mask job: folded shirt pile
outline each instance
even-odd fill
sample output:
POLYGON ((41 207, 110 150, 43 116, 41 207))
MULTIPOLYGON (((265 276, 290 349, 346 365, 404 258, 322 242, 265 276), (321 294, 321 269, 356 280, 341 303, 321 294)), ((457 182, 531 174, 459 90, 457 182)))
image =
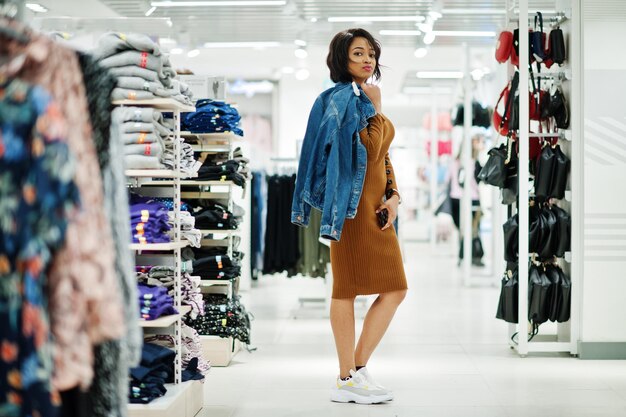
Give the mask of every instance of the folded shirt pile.
MULTIPOLYGON (((175 271, 173 267, 165 266, 136 266, 136 273, 138 282, 145 285, 155 287, 162 287, 166 288, 169 296, 174 297, 175 271)), ((195 318, 199 315, 203 314, 204 304, 200 287, 200 283, 201 277, 196 275, 192 276, 188 271, 184 271, 181 276, 181 304, 191 306, 190 316, 195 318)))
MULTIPOLYGON (((211 366, 209 361, 203 358, 202 351, 202 347, 198 332, 184 323, 182 323, 181 328, 182 356, 182 366, 184 370, 182 377, 183 381, 194 379, 201 379, 210 370, 211 366)), ((153 335, 145 338, 144 341, 160 345, 169 348, 173 348, 175 344, 173 336, 169 335, 153 335)))
POLYGON ((143 320, 154 320, 160 317, 174 314, 178 314, 178 312, 174 307, 174 300, 168 293, 167 287, 152 287, 138 283, 138 298, 140 309, 140 315, 143 320))
POLYGON ((102 66, 108 68, 117 79, 117 86, 112 93, 112 100, 127 99, 135 100, 152 99, 158 97, 172 98, 187 105, 192 105, 192 96, 188 86, 179 80, 175 80, 176 73, 171 66, 168 55, 162 53, 158 44, 147 36, 141 34, 109 32, 103 35, 99 40, 94 54, 102 66))
POLYGON ((193 209, 192 215, 194 219, 196 227, 200 229, 217 229, 232 230, 237 229, 241 220, 240 218, 234 216, 225 206, 218 203, 208 203, 203 206, 197 207, 193 209))
POLYGON ((131 202, 130 208, 131 222, 131 229, 134 243, 166 243, 171 241, 169 236, 170 226, 168 222, 168 211, 162 204, 157 202, 151 203, 131 202))
POLYGON ((175 351, 159 345, 148 343, 144 343, 142 350, 142 358, 139 366, 130 369, 129 397, 129 403, 139 403, 146 404, 164 395, 167 391, 164 384, 168 382, 173 382, 174 369, 175 351))
POLYGON ((239 296, 234 296, 231 300, 221 294, 205 294, 205 315, 195 319, 187 318, 184 321, 201 335, 216 335, 224 338, 228 337, 232 337, 239 340, 245 344, 249 344, 251 328, 250 321, 250 316, 241 302, 239 296))
POLYGON ((187 261, 191 261, 194 275, 199 275, 201 279, 212 280, 218 279, 221 280, 233 280, 239 277, 241 272, 241 261, 244 255, 240 252, 233 252, 231 257, 227 253, 227 249, 219 247, 195 249, 186 248, 182 253, 182 258, 187 261))
POLYGON ((196 112, 184 113, 181 122, 182 129, 195 133, 213 133, 230 132, 243 137, 243 131, 239 128, 241 117, 237 109, 226 103, 221 101, 216 101, 209 99, 204 99, 196 101, 196 112))

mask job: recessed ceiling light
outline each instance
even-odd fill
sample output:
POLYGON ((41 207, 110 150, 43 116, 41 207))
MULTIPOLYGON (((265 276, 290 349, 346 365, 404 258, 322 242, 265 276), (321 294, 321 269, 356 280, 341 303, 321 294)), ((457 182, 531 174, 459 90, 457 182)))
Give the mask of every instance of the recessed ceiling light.
POLYGON ((179 55, 183 53, 185 51, 181 48, 173 48, 170 50, 170 54, 175 55, 179 55))
POLYGON ((418 36, 422 34, 422 32, 418 30, 381 30, 380 29, 379 34, 383 36, 418 36))
POLYGON ((302 69, 298 69, 295 74, 295 78, 300 81, 303 81, 309 78, 310 74, 309 70, 305 68, 300 68, 302 69))
POLYGON ((459 71, 418 71, 416 74, 417 78, 424 79, 458 79, 463 78, 463 72, 459 71))
POLYGON ((302 48, 297 48, 294 52, 295 56, 300 59, 304 59, 308 57, 308 53, 306 49, 302 48))
POLYGON ((151 6, 156 7, 192 7, 215 6, 284 6, 288 2, 285 0, 218 0, 214 1, 155 1, 151 2, 151 6))
POLYGON ((424 35, 423 40, 424 44, 429 45, 433 43, 435 39, 436 36, 434 32, 429 32, 424 35))
POLYGON ((432 33, 437 36, 446 37, 495 37, 496 33, 492 31, 433 31, 432 33))
POLYGON ((406 21, 421 22, 425 20, 425 17, 417 15, 418 16, 357 16, 351 17, 347 16, 331 17, 328 18, 328 22, 352 22, 356 23, 361 22, 395 22, 406 21))
POLYGON ((415 57, 420 58, 422 58, 426 56, 428 52, 428 49, 425 47, 420 47, 416 49, 414 53, 415 57))
POLYGON ((296 70, 292 67, 286 66, 281 68, 281 72, 285 74, 293 74, 295 71, 296 70))
POLYGON ((36 3, 26 3, 25 6, 26 7, 30 10, 36 13, 44 13, 48 12, 48 9, 40 4, 36 3))
POLYGON ((299 39, 295 39, 297 40, 294 40, 294 44, 300 46, 306 46, 307 44, 307 42, 303 40, 299 39))
POLYGON ((204 48, 259 48, 280 47, 280 42, 270 42, 208 42, 204 44, 204 48))
POLYGON ((429 16, 436 20, 442 18, 442 13, 432 10, 434 11, 429 11, 429 16))
POLYGON ((187 55, 189 58, 193 58, 199 56, 200 52, 200 50, 198 49, 193 49, 188 52, 187 55))
POLYGON ((313 17, 309 20, 313 23, 315 23, 319 20, 318 19, 317 17, 313 17))
POLYGON ((146 10, 145 16, 148 17, 155 11, 156 11, 157 7, 156 6, 152 6, 147 12, 146 10))

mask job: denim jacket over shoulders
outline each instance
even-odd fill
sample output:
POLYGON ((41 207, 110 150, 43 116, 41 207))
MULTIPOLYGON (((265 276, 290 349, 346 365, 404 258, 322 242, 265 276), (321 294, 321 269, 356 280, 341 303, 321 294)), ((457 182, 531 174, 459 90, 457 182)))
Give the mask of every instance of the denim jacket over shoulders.
POLYGON ((367 126, 368 120, 376 114, 373 104, 358 85, 358 96, 352 83, 339 83, 319 95, 311 110, 302 147, 292 205, 291 222, 300 226, 308 226, 311 207, 319 209, 322 213, 320 236, 336 241, 340 239, 342 229, 345 218, 355 218, 365 177, 367 161, 367 152, 359 137, 359 132, 367 126))

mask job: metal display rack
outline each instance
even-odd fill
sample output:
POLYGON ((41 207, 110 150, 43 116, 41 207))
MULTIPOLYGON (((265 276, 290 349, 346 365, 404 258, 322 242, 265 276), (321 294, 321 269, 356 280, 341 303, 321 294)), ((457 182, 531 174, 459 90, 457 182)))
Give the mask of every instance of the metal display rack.
POLYGON ((126 170, 127 181, 130 187, 139 189, 141 194, 148 196, 165 196, 173 198, 174 216, 173 241, 166 243, 132 243, 129 248, 135 252, 140 264, 143 257, 156 257, 173 266, 175 271, 174 306, 179 314, 164 316, 154 320, 139 320, 139 326, 150 333, 171 334, 174 340, 175 360, 174 384, 166 384, 167 392, 165 396, 156 399, 148 404, 129 404, 129 416, 167 416, 176 415, 188 417, 194 416, 203 405, 193 399, 202 394, 202 384, 190 382, 182 383, 182 353, 181 326, 183 317, 190 311, 190 307, 182 305, 181 286, 182 266, 181 249, 188 246, 188 241, 182 240, 180 207, 182 178, 188 177, 180 171, 180 112, 195 111, 195 107, 185 105, 172 99, 152 99, 150 100, 119 100, 112 103, 117 106, 150 107, 173 113, 175 124, 174 137, 175 170, 154 169, 126 170), (160 189, 141 187, 158 179, 169 179, 161 185, 167 186, 160 189))
MULTIPOLYGON (((582 186, 582 168, 581 164, 582 138, 580 105, 576 104, 581 96, 580 83, 570 81, 580 80, 581 72, 581 57, 578 53, 581 40, 579 31, 580 23, 580 0, 555 1, 555 7, 564 8, 557 11, 555 18, 565 31, 567 60, 559 70, 535 74, 535 78, 556 80, 562 84, 570 111, 570 128, 559 132, 559 141, 571 160, 570 187, 563 200, 558 201, 558 205, 570 213, 572 220, 572 250, 557 262, 571 279, 571 313, 569 322, 556 324, 554 334, 540 334, 529 339, 526 337, 527 331, 529 304, 529 260, 532 254, 529 253, 529 204, 524 204, 531 196, 531 187, 529 181, 529 162, 530 138, 543 137, 548 135, 532 133, 528 129, 520 128, 518 139, 519 145, 519 207, 517 207, 519 218, 518 274, 519 278, 518 309, 519 324, 509 324, 509 337, 511 348, 516 349, 519 355, 524 357, 530 353, 563 352, 577 355, 578 345, 582 261, 580 255, 581 228, 580 223, 583 201, 578 197, 582 186), (517 342, 511 341, 516 332, 519 336, 517 342)), ((518 23, 519 33, 527 33, 530 28, 529 16, 529 0, 507 0, 507 22, 518 23)), ((525 91, 530 82, 529 59, 529 36, 519 36, 519 81, 520 91, 525 91)), ((529 94, 519 94, 519 127, 529 126, 529 94)), ((509 64, 510 73, 514 67, 509 64)))

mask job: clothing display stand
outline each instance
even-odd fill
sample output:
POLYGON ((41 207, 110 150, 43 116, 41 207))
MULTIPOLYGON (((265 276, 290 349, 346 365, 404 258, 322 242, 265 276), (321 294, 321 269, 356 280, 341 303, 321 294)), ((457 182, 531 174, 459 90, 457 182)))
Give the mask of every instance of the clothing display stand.
POLYGON ((126 170, 129 185, 142 195, 173 198, 174 216, 173 239, 167 243, 132 243, 129 248, 136 252, 137 264, 148 263, 173 266, 175 271, 174 298, 174 306, 179 313, 148 321, 140 319, 139 325, 148 333, 173 335, 175 345, 174 384, 166 384, 167 393, 148 404, 129 404, 129 416, 134 417, 180 416, 191 417, 196 415, 202 406, 195 399, 198 395, 202 395, 202 384, 196 381, 182 382, 182 353, 181 330, 182 319, 192 308, 181 305, 181 280, 182 270, 181 249, 188 246, 188 242, 181 239, 180 189, 184 175, 180 170, 180 112, 196 110, 191 106, 184 105, 172 99, 152 99, 150 100, 120 100, 112 103, 117 106, 151 107, 159 110, 173 113, 175 123, 174 140, 175 168, 171 170, 150 169, 136 170, 126 170), (164 188, 142 188, 148 185, 164 185, 164 188))
MULTIPOLYGON (((582 263, 576 242, 582 239, 578 219, 582 212, 583 201, 578 198, 578 189, 581 185, 579 169, 581 170, 579 154, 582 150, 582 134, 579 122, 581 115, 580 106, 575 99, 580 97, 580 83, 569 83, 574 73, 580 76, 581 57, 575 53, 580 42, 580 35, 571 31, 570 36, 565 35, 567 58, 563 66, 555 70, 556 65, 547 73, 535 74, 535 79, 557 79, 563 82, 562 86, 570 111, 570 129, 560 129, 559 140, 565 153, 569 154, 571 162, 569 188, 564 199, 557 204, 570 213, 572 219, 571 252, 565 254, 564 258, 558 260, 558 264, 571 279, 571 313, 569 322, 556 324, 556 334, 537 335, 530 341, 526 338, 527 331, 529 304, 529 260, 529 204, 521 204, 517 207, 519 216, 519 238, 518 267, 519 285, 518 308, 519 324, 509 324, 509 338, 512 347, 523 357, 530 353, 557 352, 566 352, 576 356, 579 327, 579 295, 581 283, 580 274, 582 263), (517 344, 511 340, 517 331, 519 336, 517 344)), ((532 133, 527 129, 520 128, 518 140, 519 144, 519 202, 526 202, 532 197, 529 179, 529 163, 530 137, 548 136, 532 133)), ((566 33, 569 25, 576 27, 581 17, 579 0, 556 1, 558 23, 566 33)), ((507 0, 507 22, 516 22, 519 26, 519 33, 527 33, 530 27, 529 16, 529 0, 517 0, 518 15, 516 13, 514 0, 507 0)), ((530 82, 529 59, 529 36, 519 36, 519 81, 520 91, 526 91, 530 82)), ((519 127, 529 126, 529 94, 519 94, 519 127)))
MULTIPOLYGON (((228 158, 232 160, 236 144, 241 140, 238 136, 231 132, 219 133, 193 133, 186 131, 180 133, 186 141, 193 142, 192 149, 203 157, 220 153, 228 153, 228 158)), ((207 199, 216 200, 227 206, 228 210, 232 213, 234 208, 233 189, 236 185, 233 181, 199 181, 190 180, 182 182, 182 185, 198 185, 198 191, 190 191, 182 193, 182 197, 186 199, 207 199)), ((225 338, 209 335, 200 335, 200 339, 204 358, 210 361, 213 366, 228 366, 233 358, 241 349, 242 345, 240 341, 231 337, 225 338)), ((243 239, 243 229, 241 225, 235 230, 216 229, 214 230, 200 229, 203 235, 201 242, 202 247, 209 247, 222 246, 226 243, 228 257, 233 256, 235 235, 243 239)), ((230 299, 238 293, 241 276, 233 280, 213 280, 201 279, 200 284, 202 294, 224 294, 230 299)))

